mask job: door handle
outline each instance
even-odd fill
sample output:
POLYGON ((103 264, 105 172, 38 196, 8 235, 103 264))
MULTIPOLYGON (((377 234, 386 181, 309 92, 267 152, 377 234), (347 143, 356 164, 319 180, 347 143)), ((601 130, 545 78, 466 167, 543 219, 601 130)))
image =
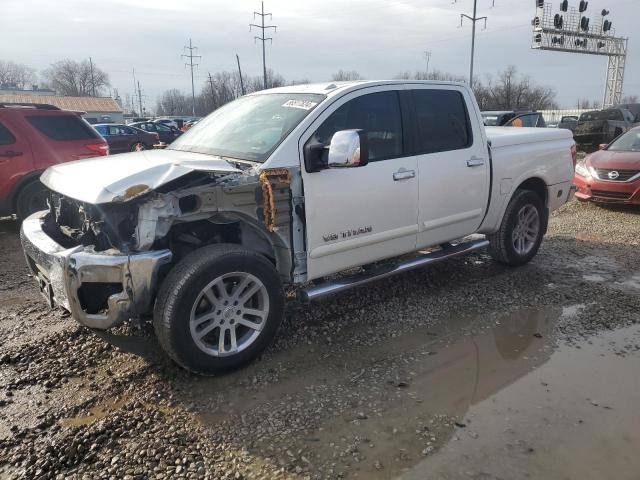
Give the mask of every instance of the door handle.
POLYGON ((20 156, 24 155, 23 154, 23 152, 19 152, 10 150, 4 153, 0 153, 0 157, 10 158, 20 156))
POLYGON ((393 173, 393 180, 396 181, 413 178, 415 177, 415 171, 413 170, 409 170, 401 169, 398 171, 393 173))
POLYGON ((485 162, 483 158, 472 156, 471 158, 467 160, 467 165, 468 167, 472 167, 484 165, 485 162))

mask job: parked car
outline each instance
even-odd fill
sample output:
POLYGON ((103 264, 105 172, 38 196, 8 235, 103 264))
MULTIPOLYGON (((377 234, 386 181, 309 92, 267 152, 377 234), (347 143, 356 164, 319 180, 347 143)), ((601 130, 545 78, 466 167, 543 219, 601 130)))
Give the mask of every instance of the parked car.
POLYGON ((640 127, 635 127, 620 136, 608 145, 601 145, 601 149, 589 155, 576 164, 574 183, 577 188, 576 197, 581 200, 589 200, 597 202, 635 204, 640 206, 640 127))
POLYGON ((127 125, 129 125, 133 123, 146 122, 150 121, 150 119, 146 117, 132 117, 134 118, 129 118, 125 120, 127 125))
POLYGON ((54 106, 42 104, 17 104, 5 103, 0 105, 0 216, 15 214, 22 219, 46 206, 46 190, 39 180, 40 175, 47 167, 72 160, 108 155, 108 146, 104 139, 76 112, 61 110, 54 106))
POLYGON ((21 239, 30 265, 49 299, 69 310, 77 321, 93 328, 108 329, 132 317, 152 313, 160 344, 179 365, 199 373, 223 372, 250 362, 272 341, 282 319, 288 291, 304 303, 398 273, 488 247, 495 261, 514 266, 525 264, 536 255, 546 230, 550 212, 564 204, 571 196, 576 147, 568 130, 483 127, 472 90, 464 84, 441 82, 370 81, 284 87, 250 94, 217 109, 165 149, 112 156, 105 161, 81 162, 50 168, 41 178, 51 192, 51 210, 33 215, 23 224, 21 239), (334 273, 365 266, 360 273, 335 277, 334 273), (429 254, 416 252, 432 246, 429 254), (473 233, 481 235, 458 242, 473 233))
POLYGON ((577 124, 578 118, 578 116, 562 116, 560 121, 556 126, 556 128, 562 128, 570 130, 573 132, 577 124))
POLYGON ((541 113, 530 111, 517 112, 511 111, 487 111, 481 113, 485 126, 498 126, 521 127, 546 127, 545 121, 541 113))
POLYGON ((172 128, 180 129, 182 125, 183 121, 182 120, 165 118, 160 118, 162 119, 158 119, 154 120, 154 123, 161 123, 172 128))
POLYGON ((159 142, 159 135, 154 132, 150 132, 130 126, 119 124, 98 124, 93 126, 108 143, 110 153, 120 153, 132 151, 138 151, 148 149, 152 149, 154 145, 159 142))
POLYGON ((168 144, 172 143, 173 141, 183 133, 179 130, 163 124, 162 123, 148 122, 137 122, 129 125, 129 126, 141 129, 148 132, 157 133, 161 142, 168 144))
POLYGON ((618 108, 611 108, 598 111, 592 111, 581 114, 573 131, 575 140, 579 148, 586 151, 593 151, 601 144, 607 144, 620 135, 630 129, 633 125, 634 116, 629 110, 618 108))
POLYGON ((614 108, 623 109, 630 111, 633 115, 634 116, 633 123, 635 124, 639 124, 640 122, 640 103, 631 103, 629 104, 623 104, 615 106, 614 108))
POLYGON ((514 111, 483 111, 481 113, 483 120, 485 126, 502 126, 517 115, 514 111))

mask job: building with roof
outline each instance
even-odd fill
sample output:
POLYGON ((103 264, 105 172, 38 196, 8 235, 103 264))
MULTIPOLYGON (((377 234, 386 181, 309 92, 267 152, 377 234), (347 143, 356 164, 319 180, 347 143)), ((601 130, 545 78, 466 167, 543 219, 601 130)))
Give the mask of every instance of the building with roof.
POLYGON ((110 97, 79 97, 33 94, 22 91, 6 91, 0 91, 0 103, 28 103, 47 104, 52 105, 64 110, 68 110, 80 112, 84 112, 83 117, 91 123, 124 123, 124 113, 122 107, 118 104, 116 100, 110 97))

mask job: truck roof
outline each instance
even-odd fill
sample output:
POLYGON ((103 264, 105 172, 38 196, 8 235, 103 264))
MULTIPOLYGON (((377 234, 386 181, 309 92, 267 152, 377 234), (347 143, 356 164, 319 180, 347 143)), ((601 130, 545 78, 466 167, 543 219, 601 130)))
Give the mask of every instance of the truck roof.
MULTIPOLYGON (((368 80, 327 82, 295 85, 274 88, 267 91, 270 93, 296 93, 319 94, 330 96, 360 87, 367 86, 400 85, 407 84, 440 85, 467 86, 463 83, 448 81, 422 80, 368 80)), ((266 92, 263 90, 249 94, 254 95, 266 92)))

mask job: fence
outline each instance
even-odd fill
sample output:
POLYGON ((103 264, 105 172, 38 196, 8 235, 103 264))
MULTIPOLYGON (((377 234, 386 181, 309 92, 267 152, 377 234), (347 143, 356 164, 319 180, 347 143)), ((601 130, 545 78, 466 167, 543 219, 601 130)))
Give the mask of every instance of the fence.
POLYGON ((541 110, 539 111, 543 116, 547 124, 560 122, 561 118, 564 116, 574 116, 579 117, 582 113, 595 110, 593 109, 556 109, 554 110, 541 110))

